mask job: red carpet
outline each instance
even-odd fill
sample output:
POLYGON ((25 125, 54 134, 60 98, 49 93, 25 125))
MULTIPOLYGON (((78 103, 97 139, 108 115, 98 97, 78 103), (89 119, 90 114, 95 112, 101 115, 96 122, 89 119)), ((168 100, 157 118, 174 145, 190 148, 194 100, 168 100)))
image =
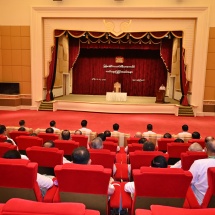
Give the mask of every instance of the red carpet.
POLYGON ((210 135, 215 136, 215 117, 179 117, 172 115, 146 114, 115 114, 95 113, 85 112, 63 111, 52 112, 24 110, 18 111, 0 111, 0 124, 3 124, 7 126, 18 126, 19 119, 24 119, 26 122, 26 126, 34 129, 39 128, 45 128, 49 127, 49 122, 54 119, 57 123, 56 127, 60 129, 64 129, 75 130, 81 128, 80 123, 82 119, 86 119, 88 122, 88 128, 92 129, 93 131, 102 132, 107 129, 112 131, 112 125, 117 122, 120 126, 120 131, 126 133, 130 133, 132 137, 137 130, 142 132, 146 130, 146 125, 149 123, 153 124, 155 132, 162 134, 166 132, 176 134, 181 131, 181 126, 184 124, 188 124, 190 132, 199 131, 202 137, 208 136, 210 135))

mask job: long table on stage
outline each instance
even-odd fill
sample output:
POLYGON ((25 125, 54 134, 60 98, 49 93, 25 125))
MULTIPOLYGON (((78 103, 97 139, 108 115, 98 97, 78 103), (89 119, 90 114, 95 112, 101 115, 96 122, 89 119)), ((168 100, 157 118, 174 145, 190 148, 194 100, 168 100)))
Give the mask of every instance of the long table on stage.
POLYGON ((127 93, 117 92, 106 92, 106 101, 126 101, 127 99, 127 93))

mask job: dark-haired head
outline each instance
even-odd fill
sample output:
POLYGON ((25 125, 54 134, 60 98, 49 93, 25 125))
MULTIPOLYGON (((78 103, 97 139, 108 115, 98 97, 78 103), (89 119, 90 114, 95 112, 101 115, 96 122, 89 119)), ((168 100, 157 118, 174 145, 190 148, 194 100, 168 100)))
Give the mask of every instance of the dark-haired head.
POLYGON ((10 159, 21 159, 21 157, 20 153, 16 150, 10 150, 6 152, 3 156, 3 158, 10 159))
POLYGON ((163 156, 156 156, 151 162, 151 167, 160 168, 167 168, 168 164, 165 157, 163 156))
POLYGON ((71 159, 73 163, 78 164, 90 164, 90 154, 88 150, 84 147, 77 147, 79 148, 74 149, 73 153, 72 151, 71 159))
POLYGON ((46 129, 46 133, 54 133, 54 129, 50 127, 46 129))
POLYGON ((169 133, 165 133, 163 136, 163 138, 172 138, 172 135, 169 133))

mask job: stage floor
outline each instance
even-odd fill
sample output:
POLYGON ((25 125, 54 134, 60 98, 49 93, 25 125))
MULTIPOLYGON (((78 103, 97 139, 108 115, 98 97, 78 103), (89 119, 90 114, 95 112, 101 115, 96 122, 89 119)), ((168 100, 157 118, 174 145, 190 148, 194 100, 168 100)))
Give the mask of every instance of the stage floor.
POLYGON ((165 99, 165 103, 159 104, 161 103, 155 103, 156 97, 143 97, 127 96, 127 101, 122 102, 116 101, 111 102, 106 100, 106 95, 83 95, 71 94, 65 96, 57 97, 53 102, 53 111, 62 110, 85 111, 89 112, 112 113, 152 113, 167 114, 171 114, 178 115, 179 102, 174 100, 167 97, 165 99))
MULTIPOLYGON (((106 101, 106 96, 104 95, 87 95, 69 94, 71 95, 67 95, 55 98, 56 101, 78 102, 92 103, 109 104, 121 104, 125 105, 130 104, 151 104, 155 105, 158 103, 155 103, 156 98, 154 97, 149 97, 131 96, 127 96, 127 101, 121 102, 123 101, 106 101)), ((179 104, 179 102, 175 100, 165 97, 165 103, 161 105, 170 104, 179 104)))

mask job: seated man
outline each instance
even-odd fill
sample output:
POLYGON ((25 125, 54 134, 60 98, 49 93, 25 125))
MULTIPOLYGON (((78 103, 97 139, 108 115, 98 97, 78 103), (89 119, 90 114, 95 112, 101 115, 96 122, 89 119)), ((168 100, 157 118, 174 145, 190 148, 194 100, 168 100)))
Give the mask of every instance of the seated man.
MULTIPOLYGON (((151 162, 151 167, 158 168, 167 168, 168 166, 168 164, 165 157, 161 156, 156 156, 151 162)), ((135 186, 134 182, 127 182, 125 185, 124 190, 127 192, 131 193, 131 195, 132 197, 135 191, 135 186)))
POLYGON ((88 124, 87 120, 82 120, 81 123, 82 128, 78 129, 81 131, 86 133, 87 134, 91 133, 92 131, 92 130, 87 128, 87 124, 88 124))
MULTIPOLYGON (((51 178, 45 176, 38 173, 37 174, 37 182, 40 189, 43 197, 44 197, 47 190, 53 186, 53 182, 51 178)), ((21 159, 21 157, 20 153, 16 150, 11 150, 7 151, 4 155, 3 158, 8 159, 21 159)))
POLYGON ((191 133, 188 132, 189 127, 187 127, 189 126, 185 124, 183 125, 182 126, 182 132, 178 133, 177 137, 178 135, 178 138, 184 139, 185 136, 188 137, 186 136, 191 137, 191 133))
POLYGON ((152 134, 152 135, 155 134, 157 134, 151 130, 153 130, 153 125, 151 124, 147 124, 147 132, 143 132, 142 136, 143 135, 144 136, 148 136, 152 134))
POLYGON ((8 141, 9 139, 11 141, 13 145, 17 145, 16 144, 13 139, 9 138, 6 134, 6 129, 5 125, 0 125, 0 135, 2 135, 6 137, 8 141))
MULTIPOLYGON (((71 156, 72 161, 74 164, 78 164, 89 165, 91 164, 90 154, 88 150, 84 147, 79 147, 75 149, 74 150, 71 156)), ((108 189, 108 195, 112 195, 114 193, 115 189, 113 185, 111 184, 113 181, 112 177, 111 179, 110 177, 110 181, 108 189)))
POLYGON ((82 135, 82 131, 80 130, 75 130, 74 134, 77 135, 82 135))
POLYGON ((172 138, 172 135, 169 133, 165 133, 163 136, 163 138, 172 138))
POLYGON ((61 139, 64 140, 70 140, 71 139, 70 132, 69 130, 63 130, 61 134, 61 139))
POLYGON ((196 131, 192 133, 192 139, 200 139, 201 137, 200 133, 196 131))
POLYGON ((196 197, 199 204, 201 205, 205 194, 208 188, 207 170, 208 170, 209 167, 215 167, 215 140, 211 140, 211 141, 206 142, 206 146, 205 150, 208 156, 208 159, 201 159, 194 161, 194 162, 190 168, 189 171, 192 173, 193 177, 192 181, 191 182, 191 187, 196 197))
POLYGON ((48 133, 54 133, 54 129, 50 127, 48 128, 47 128, 45 132, 48 133))
POLYGON ((146 141, 143 145, 143 151, 155 151, 155 144, 149 141, 146 141))
POLYGON ((60 129, 56 128, 56 121, 52 120, 51 122, 50 120, 50 126, 54 131, 55 132, 60 132, 60 129))

